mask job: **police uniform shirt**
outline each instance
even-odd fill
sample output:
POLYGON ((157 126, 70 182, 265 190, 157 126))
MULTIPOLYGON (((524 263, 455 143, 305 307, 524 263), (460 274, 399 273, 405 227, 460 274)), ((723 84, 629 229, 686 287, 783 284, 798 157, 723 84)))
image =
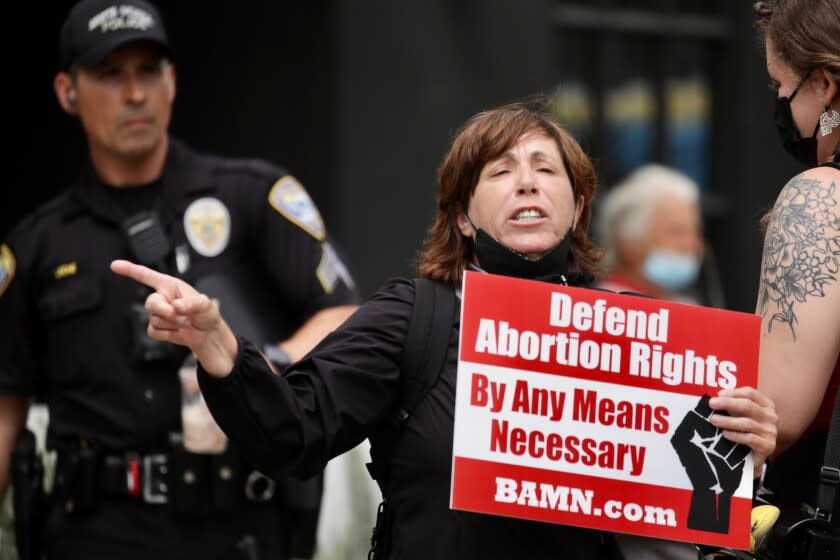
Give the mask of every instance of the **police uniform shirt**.
MULTIPOLYGON (((252 464, 271 477, 289 471, 305 476, 318 471, 330 460, 370 436, 373 456, 377 451, 377 443, 394 436, 389 419, 399 401, 401 387, 399 368, 414 299, 413 282, 395 279, 384 286, 338 329, 326 337, 309 355, 281 377, 273 375, 253 345, 239 336, 239 352, 232 373, 224 378, 211 377, 199 367, 199 382, 209 407, 222 428, 238 444, 252 464)), ((602 536, 598 531, 460 511, 449 509, 458 342, 460 318, 455 314, 446 361, 437 381, 403 425, 389 457, 390 481, 387 493, 395 519, 392 531, 393 547, 391 559, 464 559, 509 558, 587 560, 603 557, 602 536)))
MULTIPOLYGON (((169 432, 180 430, 180 383, 177 373, 183 354, 170 360, 145 362, 133 358, 130 305, 143 303, 149 291, 131 280, 114 275, 108 267, 114 258, 135 259, 120 226, 128 213, 89 167, 72 187, 23 220, 0 247, 0 393, 45 396, 51 414, 50 434, 59 438, 86 438, 109 448, 145 451, 163 446, 169 432)), ((312 314, 327 307, 358 302, 351 278, 329 240, 319 213, 301 186, 283 170, 260 160, 233 160, 202 154, 173 139, 159 184, 156 208, 173 250, 164 265, 193 284, 215 277, 255 282, 235 292, 265 297, 262 310, 269 316, 275 342, 289 336, 312 314)))

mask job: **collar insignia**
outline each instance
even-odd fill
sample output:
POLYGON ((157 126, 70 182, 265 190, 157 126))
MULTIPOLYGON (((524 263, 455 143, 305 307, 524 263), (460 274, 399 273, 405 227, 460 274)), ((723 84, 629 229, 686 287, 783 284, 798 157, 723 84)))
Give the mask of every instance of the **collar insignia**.
POLYGON ((54 274, 55 278, 59 280, 66 277, 75 275, 77 272, 77 263, 75 261, 63 264, 56 267, 54 274))

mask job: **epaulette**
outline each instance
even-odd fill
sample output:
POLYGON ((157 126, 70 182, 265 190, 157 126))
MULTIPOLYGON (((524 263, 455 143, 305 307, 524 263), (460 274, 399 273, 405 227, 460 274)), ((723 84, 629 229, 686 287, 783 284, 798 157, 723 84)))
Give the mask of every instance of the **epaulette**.
POLYGON ((68 206, 73 202, 69 189, 62 192, 43 203, 34 210, 28 213, 12 228, 11 232, 19 232, 36 228, 40 222, 54 215, 59 215, 68 211, 68 206))

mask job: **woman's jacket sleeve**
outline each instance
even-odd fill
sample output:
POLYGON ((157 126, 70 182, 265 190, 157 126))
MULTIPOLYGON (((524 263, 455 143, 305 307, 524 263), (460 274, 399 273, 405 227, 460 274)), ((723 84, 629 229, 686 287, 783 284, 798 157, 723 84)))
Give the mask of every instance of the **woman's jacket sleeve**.
POLYGON ((213 378, 199 367, 199 381, 203 395, 216 421, 234 444, 257 469, 272 477, 290 473, 305 477, 319 472, 330 459, 356 446, 389 419, 392 410, 398 402, 400 387, 400 361, 414 297, 413 283, 406 280, 393 280, 386 285, 335 331, 330 334, 302 360, 294 364, 281 376, 273 373, 256 347, 246 339, 238 338, 239 350, 233 371, 225 378, 213 378))

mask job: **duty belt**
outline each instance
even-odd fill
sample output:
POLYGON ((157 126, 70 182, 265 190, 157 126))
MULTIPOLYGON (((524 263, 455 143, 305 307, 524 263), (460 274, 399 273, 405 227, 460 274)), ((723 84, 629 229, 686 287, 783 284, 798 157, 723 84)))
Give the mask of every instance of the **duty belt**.
POLYGON ((142 456, 132 452, 128 452, 122 455, 107 455, 103 457, 100 488, 103 493, 110 495, 140 498, 146 503, 155 504, 168 504, 169 459, 166 455, 161 453, 142 456))
POLYGON ((87 449, 63 452, 59 459, 60 466, 57 480, 67 510, 84 509, 94 506, 99 496, 120 497, 138 500, 148 504, 169 504, 178 511, 197 513, 207 513, 211 511, 233 511, 247 503, 266 503, 274 500, 277 489, 275 481, 248 466, 234 453, 228 452, 218 455, 193 454, 180 449, 169 453, 97 452, 87 449))
POLYGON ((210 486, 216 483, 232 484, 240 488, 245 498, 250 502, 261 503, 270 501, 276 493, 276 484, 274 480, 255 470, 250 470, 238 484, 234 479, 239 478, 237 470, 242 470, 240 466, 231 461, 227 461, 223 455, 192 455, 209 462, 210 472, 199 473, 200 465, 186 465, 179 468, 173 468, 173 462, 167 454, 159 453, 143 455, 129 452, 121 455, 105 455, 102 459, 102 468, 100 489, 107 494, 140 498, 144 502, 152 504, 167 504, 179 485, 192 486, 199 486, 204 478, 209 477, 210 486))

